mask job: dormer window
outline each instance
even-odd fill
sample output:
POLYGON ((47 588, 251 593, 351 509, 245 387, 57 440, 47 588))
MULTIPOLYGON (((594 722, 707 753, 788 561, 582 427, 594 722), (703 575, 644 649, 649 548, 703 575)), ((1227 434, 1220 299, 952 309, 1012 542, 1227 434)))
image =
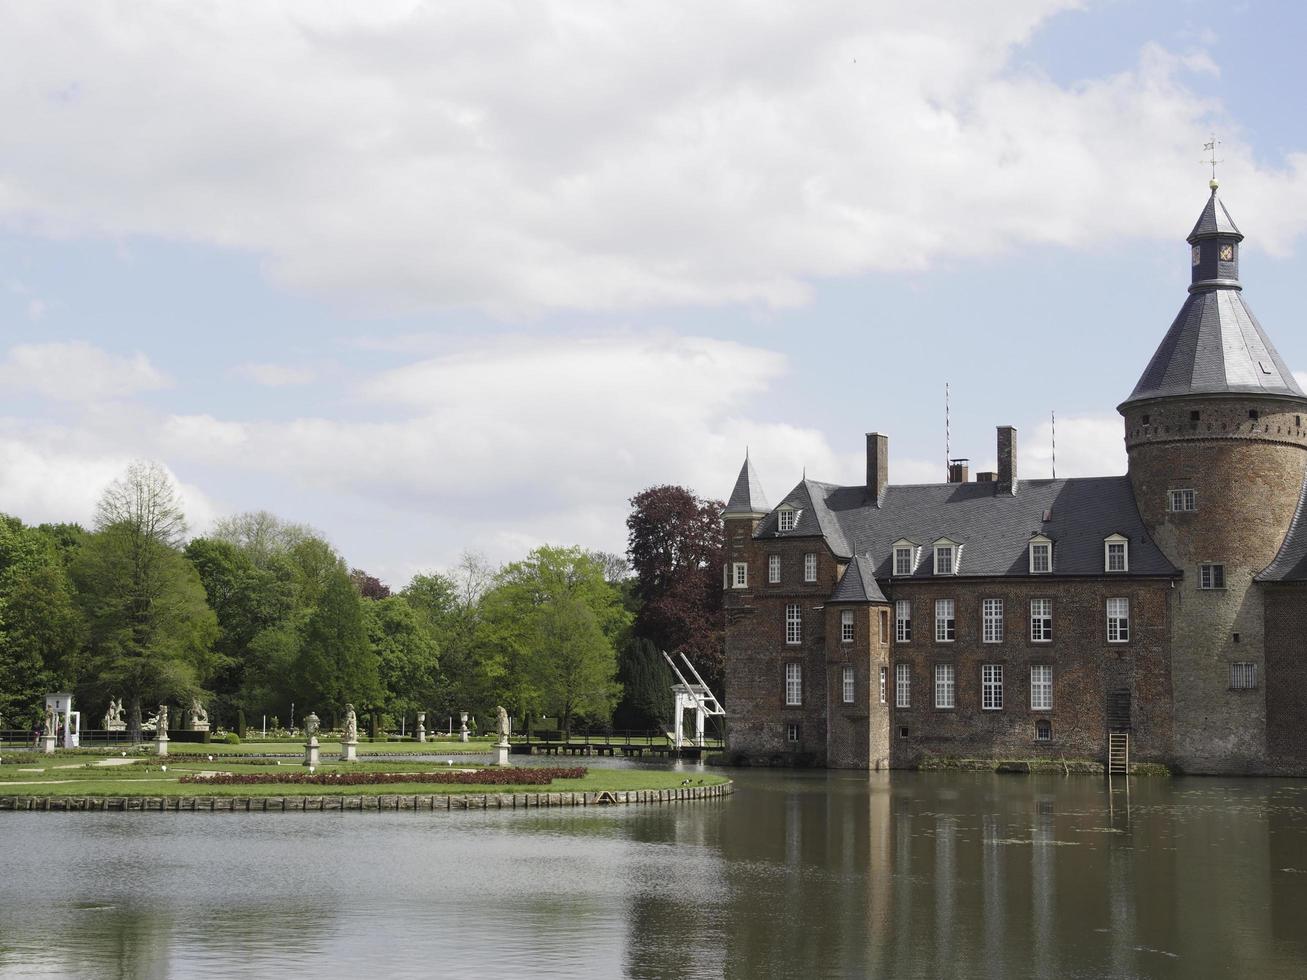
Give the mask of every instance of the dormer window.
POLYGON ((952 575, 957 573, 960 556, 961 545, 946 539, 941 539, 934 543, 934 575, 952 575))
POLYGON ((1051 573, 1052 567, 1052 549, 1053 545, 1052 540, 1042 535, 1037 535, 1029 542, 1029 570, 1031 574, 1040 574, 1051 573))
POLYGON ((892 575, 898 577, 911 576, 915 571, 918 549, 913 543, 905 540, 901 540, 893 545, 892 563, 892 575))
POLYGON ((1129 567, 1128 539, 1124 536, 1119 534, 1114 534, 1107 537, 1104 542, 1105 554, 1105 572, 1112 573, 1127 572, 1129 567))
POLYGON ((784 507, 778 510, 778 530, 782 532, 792 531, 795 527, 797 522, 797 511, 789 507, 784 507))

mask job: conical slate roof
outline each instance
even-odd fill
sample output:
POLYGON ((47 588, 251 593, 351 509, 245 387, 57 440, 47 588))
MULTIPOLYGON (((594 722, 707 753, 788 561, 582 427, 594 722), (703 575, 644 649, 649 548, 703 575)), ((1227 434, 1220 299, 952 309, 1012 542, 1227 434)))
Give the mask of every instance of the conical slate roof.
POLYGON ((1243 238, 1214 190, 1189 238, 1194 250, 1193 277, 1189 295, 1128 399, 1120 406, 1155 398, 1228 393, 1246 393, 1307 398, 1248 306, 1237 277, 1238 242, 1243 238))
POLYGON ((1201 238, 1218 235, 1236 236, 1239 240, 1243 237, 1224 205, 1217 196, 1216 190, 1214 186, 1208 201, 1204 209, 1187 240, 1192 243, 1201 238))
POLYGON ((733 490, 723 514, 724 517, 735 516, 762 516, 771 510, 752 462, 747 455, 733 490))

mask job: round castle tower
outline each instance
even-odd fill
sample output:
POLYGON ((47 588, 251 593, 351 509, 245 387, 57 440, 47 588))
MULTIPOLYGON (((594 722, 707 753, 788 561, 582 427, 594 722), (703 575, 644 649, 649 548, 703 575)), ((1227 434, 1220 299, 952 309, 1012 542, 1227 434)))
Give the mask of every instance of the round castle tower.
POLYGON ((1226 771, 1258 768, 1266 756, 1265 629, 1262 588, 1253 579, 1274 560, 1295 513, 1307 463, 1307 399, 1246 304, 1237 272, 1242 235, 1217 195, 1217 181, 1211 181, 1211 196, 1190 236, 1192 277, 1188 298, 1128 399, 1117 408, 1124 418, 1130 475, 1139 511, 1155 542, 1184 575, 1175 585, 1170 612, 1176 762, 1189 771, 1226 771))

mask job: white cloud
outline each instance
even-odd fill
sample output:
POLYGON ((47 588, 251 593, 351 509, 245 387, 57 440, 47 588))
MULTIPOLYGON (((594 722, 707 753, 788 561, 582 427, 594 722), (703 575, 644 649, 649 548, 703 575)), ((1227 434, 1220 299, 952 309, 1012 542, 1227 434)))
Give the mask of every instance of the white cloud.
MULTIPOLYGON (((923 267, 943 257, 980 254, 1026 243, 1078 244, 1135 235, 1171 236, 1192 219, 1193 198, 1173 188, 1197 185, 1194 143, 1221 110, 1184 87, 1187 75, 1215 70, 1204 51, 1174 55, 1150 46, 1126 72, 1063 86, 1017 60, 1031 35, 1075 0, 980 4, 967 0, 861 5, 793 0, 577 5, 565 1, 327 4, 315 0, 200 6, 155 2, 123 7, 53 1, 10 8, 1 42, 0 223, 48 234, 154 235, 250 250, 283 282, 393 307, 628 308, 661 304, 802 302, 815 278, 923 267)), ((1234 131, 1224 147, 1227 183, 1238 187, 1238 212, 1266 247, 1284 250, 1303 229, 1307 205, 1307 154, 1289 153, 1283 171, 1266 170, 1234 131)))
MULTIPOLYGON (((1056 428, 1056 467, 1058 478, 1119 475, 1126 473, 1127 459, 1124 444, 1124 430, 1121 416, 1113 414, 1058 418, 1056 428)), ((1018 476, 1028 478, 1046 478, 1052 475, 1052 421, 1045 419, 1030 429, 1031 434, 1028 440, 1018 436, 1018 476)))
POLYGON ((164 388, 170 385, 168 378, 152 366, 147 357, 139 352, 129 356, 114 355, 84 342, 15 345, 9 349, 0 365, 0 385, 13 389, 32 392, 47 398, 65 401, 90 402, 126 397, 142 392, 164 388))
POLYGON ((237 374, 259 385, 270 387, 280 387, 302 385, 310 383, 315 379, 316 373, 313 369, 305 366, 284 365, 268 363, 247 363, 235 369, 237 374))

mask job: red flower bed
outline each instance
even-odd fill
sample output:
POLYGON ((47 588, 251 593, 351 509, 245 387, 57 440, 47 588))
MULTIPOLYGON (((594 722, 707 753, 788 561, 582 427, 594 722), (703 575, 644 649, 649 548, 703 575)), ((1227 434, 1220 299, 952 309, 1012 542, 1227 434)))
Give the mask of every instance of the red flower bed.
POLYGON ((376 772, 307 773, 303 772, 220 774, 209 777, 194 775, 182 776, 179 781, 184 784, 231 785, 305 784, 313 785, 358 786, 406 783, 484 785, 544 785, 555 779, 580 779, 588 772, 584 767, 559 768, 553 767, 475 770, 471 772, 445 771, 392 773, 376 772))

